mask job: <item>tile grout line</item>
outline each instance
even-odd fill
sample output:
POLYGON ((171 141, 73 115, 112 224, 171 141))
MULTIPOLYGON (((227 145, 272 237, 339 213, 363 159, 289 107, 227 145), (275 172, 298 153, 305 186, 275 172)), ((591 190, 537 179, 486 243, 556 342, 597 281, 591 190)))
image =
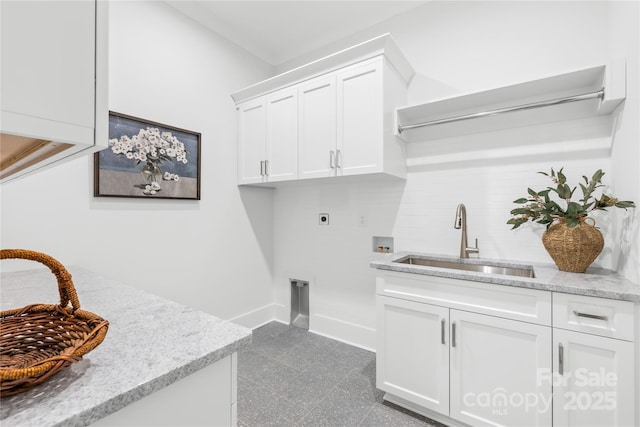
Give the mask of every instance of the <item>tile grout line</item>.
POLYGON ((299 420, 298 425, 304 421, 304 419, 308 417, 313 411, 316 408, 335 390, 339 387, 336 385, 326 393, 322 399, 318 401, 315 405, 312 406, 310 410, 306 412, 304 416, 299 420))
MULTIPOLYGON (((308 409, 304 406, 291 401, 286 397, 282 395, 276 390, 273 389, 266 384, 257 382, 249 378, 243 376, 243 378, 253 383, 262 388, 266 389, 274 395, 282 399, 292 405, 302 409, 304 413, 303 416, 296 422, 298 423, 308 416, 319 404, 325 398, 337 387, 337 385, 328 391, 324 398, 308 409)), ((272 360, 278 362, 265 354, 260 352, 255 352, 272 360)), ((296 374, 296 377, 304 372, 305 371, 301 371, 296 374)), ((287 367, 287 365, 280 363, 283 366, 287 367)))
POLYGON ((357 426, 363 426, 364 421, 368 418, 369 414, 371 414, 373 411, 375 407, 375 402, 369 409, 367 412, 358 423, 357 426))
MULTIPOLYGON (((244 377, 247 380, 269 391, 276 396, 295 406, 303 409, 304 413, 302 417, 298 420, 296 424, 303 422, 310 414, 336 390, 341 390, 350 394, 352 393, 340 387, 340 384, 347 380, 345 379, 359 368, 353 366, 344 376, 343 378, 338 380, 333 387, 326 392, 322 399, 308 409, 304 406, 291 401, 286 397, 282 395, 277 391, 265 384, 257 382, 251 379, 244 377)), ((289 367, 289 366, 259 351, 254 351, 257 353, 285 367, 289 367)), ((375 405, 375 401, 368 410, 366 415, 369 414, 375 405)), ((297 373, 296 377, 302 374, 307 369, 304 369, 297 373)), ((358 426, 366 417, 366 416, 358 422, 358 426)), ((337 358, 329 357, 334 360, 338 360, 337 358)), ((357 397, 361 396, 354 396, 357 397)))

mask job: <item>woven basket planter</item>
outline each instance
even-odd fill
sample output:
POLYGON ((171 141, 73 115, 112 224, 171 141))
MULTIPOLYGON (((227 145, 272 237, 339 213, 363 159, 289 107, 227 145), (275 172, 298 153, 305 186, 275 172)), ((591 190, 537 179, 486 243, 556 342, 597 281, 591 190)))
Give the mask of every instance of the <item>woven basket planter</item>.
POLYGON ((581 218, 578 225, 571 228, 567 227, 566 219, 560 217, 557 222, 550 226, 544 233, 542 237, 542 241, 545 248, 557 266, 561 271, 584 273, 601 252, 604 246, 604 239, 601 233, 595 226, 595 221, 591 218, 581 218), (593 224, 586 222, 591 220, 593 224))
POLYGON ((73 363, 78 361, 102 342, 107 332, 108 322, 97 315, 80 309, 80 304, 70 275, 61 263, 46 254, 22 249, 0 250, 0 259, 15 258, 37 261, 47 266, 57 279, 60 298, 60 304, 33 304, 20 308, 0 312, 0 398, 24 392, 44 382, 57 372, 73 363))

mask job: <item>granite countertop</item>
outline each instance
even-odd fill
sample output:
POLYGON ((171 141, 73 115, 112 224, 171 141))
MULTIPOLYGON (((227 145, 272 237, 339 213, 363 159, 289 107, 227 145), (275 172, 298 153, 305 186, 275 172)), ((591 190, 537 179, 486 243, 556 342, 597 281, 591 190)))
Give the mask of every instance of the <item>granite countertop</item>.
MULTIPOLYGON (((46 382, 24 393, 3 398, 0 404, 0 423, 3 427, 16 426, 85 426, 119 409, 229 355, 250 344, 251 330, 213 316, 108 279, 90 271, 77 267, 66 267, 71 274, 82 308, 110 321, 109 330, 104 341, 80 361, 59 372, 46 382)), ((34 303, 54 304, 59 302, 56 278, 47 268, 1 274, 1 310, 17 308, 34 303)))
POLYGON ((456 257, 414 252, 399 252, 387 255, 382 259, 370 262, 370 266, 378 269, 474 281, 557 292, 622 300, 640 302, 640 285, 631 282, 615 272, 605 269, 589 267, 586 273, 574 273, 559 271, 555 265, 551 264, 527 263, 477 258, 472 258, 461 260, 456 257), (505 267, 532 266, 535 274, 534 278, 511 276, 424 266, 406 264, 394 262, 410 255, 442 261, 453 261, 474 264, 488 263, 505 267))

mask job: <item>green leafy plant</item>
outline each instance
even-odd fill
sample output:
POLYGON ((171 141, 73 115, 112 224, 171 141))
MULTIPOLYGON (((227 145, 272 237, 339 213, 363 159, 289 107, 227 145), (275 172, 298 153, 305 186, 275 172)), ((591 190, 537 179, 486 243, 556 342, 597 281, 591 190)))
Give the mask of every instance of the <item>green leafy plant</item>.
POLYGON ((633 201, 620 201, 616 198, 602 193, 598 198, 594 194, 595 190, 603 186, 601 180, 605 173, 600 169, 596 171, 590 179, 583 175, 584 183, 579 183, 582 194, 582 198, 577 202, 571 200, 578 186, 571 188, 568 184, 562 168, 557 172, 552 168, 550 173, 538 172, 550 178, 557 185, 537 192, 528 187, 528 197, 518 199, 513 202, 522 206, 514 209, 510 212, 513 217, 506 222, 514 229, 529 221, 545 224, 548 228, 556 218, 566 218, 568 228, 577 226, 582 218, 587 217, 589 213, 595 210, 605 210, 609 207, 626 208, 636 208, 633 201), (553 201, 551 196, 556 196, 560 201, 553 201))

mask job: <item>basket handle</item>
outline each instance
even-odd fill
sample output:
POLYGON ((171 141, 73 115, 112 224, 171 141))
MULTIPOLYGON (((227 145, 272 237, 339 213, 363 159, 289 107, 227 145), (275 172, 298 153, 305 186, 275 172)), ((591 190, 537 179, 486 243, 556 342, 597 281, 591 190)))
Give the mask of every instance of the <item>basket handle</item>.
POLYGON ((74 311, 80 308, 80 303, 70 274, 61 263, 52 257, 46 254, 30 250, 22 249, 2 249, 0 252, 0 259, 10 259, 10 258, 31 260, 39 262, 48 267, 57 279, 60 298, 60 307, 66 307, 70 301, 74 311))

